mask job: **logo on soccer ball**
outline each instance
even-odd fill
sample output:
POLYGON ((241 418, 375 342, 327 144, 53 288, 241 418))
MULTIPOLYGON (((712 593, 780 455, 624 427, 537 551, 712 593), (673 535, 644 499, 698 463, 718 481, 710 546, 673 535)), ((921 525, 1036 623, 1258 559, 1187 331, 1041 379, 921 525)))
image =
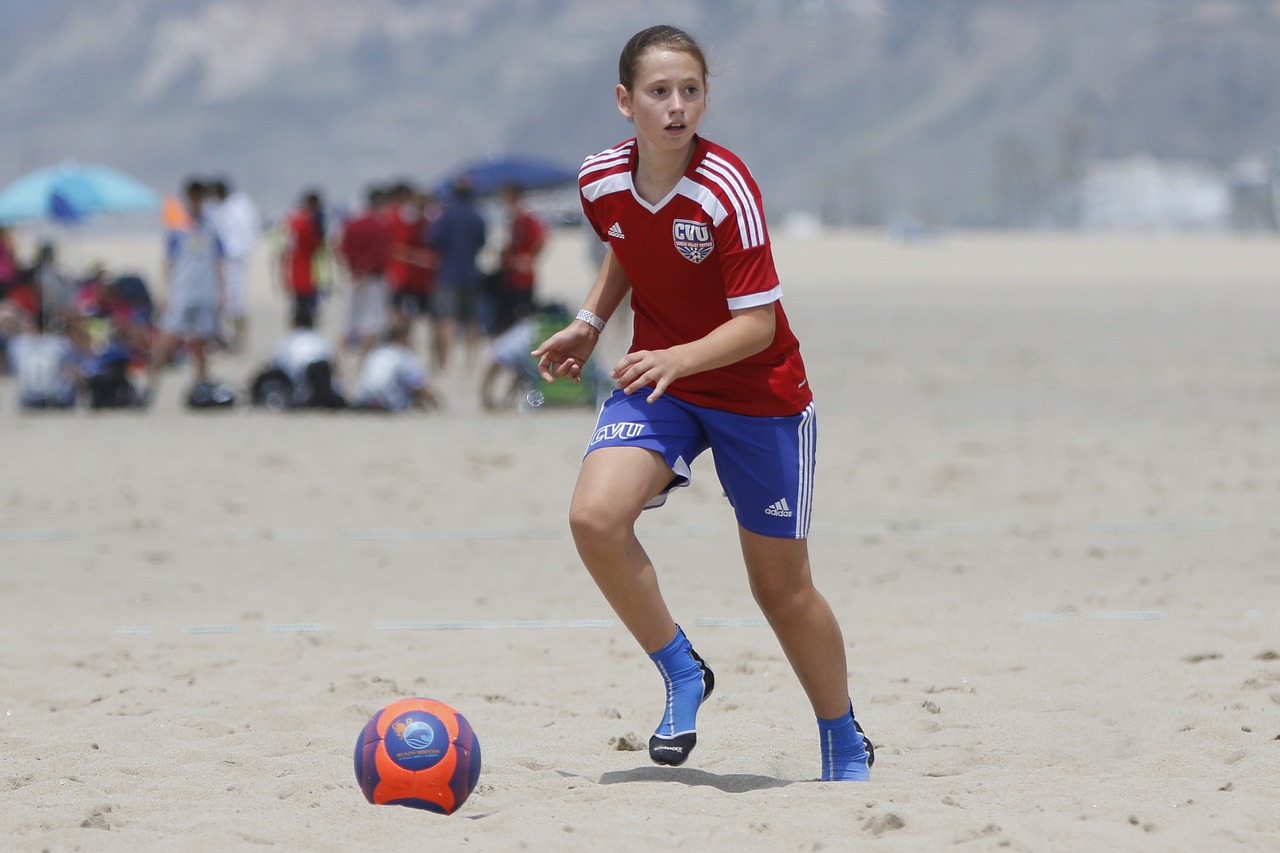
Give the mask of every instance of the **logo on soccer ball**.
POLYGON ((410 712, 395 719, 388 728, 385 740, 388 755, 399 765, 411 770, 419 770, 433 766, 441 760, 448 748, 448 733, 442 721, 434 715, 426 712, 410 712))
POLYGON ((694 263, 700 263, 710 255, 714 247, 714 243, 711 233, 710 225, 706 223, 687 220, 675 220, 673 224, 673 240, 675 247, 683 257, 694 263))
POLYGON ((397 723, 395 728, 405 744, 415 749, 426 749, 432 744, 435 735, 432 727, 424 722, 414 720, 406 723, 397 723))

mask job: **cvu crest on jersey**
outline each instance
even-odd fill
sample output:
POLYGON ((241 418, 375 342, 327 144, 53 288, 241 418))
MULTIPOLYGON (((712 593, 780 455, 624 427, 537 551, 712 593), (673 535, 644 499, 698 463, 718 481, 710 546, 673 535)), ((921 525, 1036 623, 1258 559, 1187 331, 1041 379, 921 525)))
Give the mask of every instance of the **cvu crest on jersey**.
POLYGON ((711 254, 714 244, 709 223, 678 219, 673 222, 673 240, 675 247, 683 257, 694 263, 700 263, 711 254))

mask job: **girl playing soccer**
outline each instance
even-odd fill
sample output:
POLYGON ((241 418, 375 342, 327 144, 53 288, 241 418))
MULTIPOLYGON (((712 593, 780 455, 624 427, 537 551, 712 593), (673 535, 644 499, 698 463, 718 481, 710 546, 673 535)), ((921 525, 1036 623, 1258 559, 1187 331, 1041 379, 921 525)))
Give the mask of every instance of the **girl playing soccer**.
POLYGON ((689 484, 693 459, 713 447, 717 472, 737 517, 741 547, 753 595, 774 631, 818 717, 823 780, 867 780, 874 753, 851 712, 842 633, 831 609, 812 583, 806 540, 810 521, 816 430, 814 407, 799 348, 783 310, 758 188, 746 167, 733 153, 695 134, 708 102, 705 54, 691 37, 673 26, 656 26, 635 34, 621 52, 616 94, 619 111, 635 125, 635 137, 585 160, 579 180, 584 213, 610 250, 576 320, 534 350, 543 379, 578 379, 609 318, 629 292, 634 313, 633 345, 610 372, 618 387, 602 407, 571 501, 570 526, 579 555, 616 614, 657 666, 666 686, 665 713, 649 744, 650 758, 658 764, 681 765, 696 745, 696 712, 712 691, 715 679, 666 608, 652 563, 634 533, 642 509, 660 506, 671 489, 689 484))

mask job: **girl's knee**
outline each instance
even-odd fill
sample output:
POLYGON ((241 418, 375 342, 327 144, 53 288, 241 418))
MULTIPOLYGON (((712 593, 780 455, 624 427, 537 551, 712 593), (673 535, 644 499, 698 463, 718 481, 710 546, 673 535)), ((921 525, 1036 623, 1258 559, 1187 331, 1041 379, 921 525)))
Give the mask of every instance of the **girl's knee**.
POLYGON ((766 615, 783 616, 795 609, 806 608, 813 597, 817 595, 817 591, 809 580, 777 579, 753 579, 751 590, 756 603, 766 615))
POLYGON ((594 512, 591 507, 584 505, 575 500, 571 505, 569 515, 569 525, 571 533, 576 541, 596 534, 600 529, 603 523, 598 513, 594 512))
POLYGON ((635 516, 607 503, 590 499, 575 495, 570 507, 569 518, 569 527, 576 542, 592 539, 610 538, 622 533, 629 532, 633 527, 635 516))

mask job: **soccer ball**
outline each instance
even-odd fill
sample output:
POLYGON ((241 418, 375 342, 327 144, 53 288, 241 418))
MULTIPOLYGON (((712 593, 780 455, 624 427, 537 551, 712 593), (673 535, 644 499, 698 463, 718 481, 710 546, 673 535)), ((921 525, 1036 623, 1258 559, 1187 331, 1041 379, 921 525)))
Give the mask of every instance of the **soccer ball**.
POLYGON ((354 761, 356 777, 367 800, 376 805, 401 805, 448 815, 460 808, 476 787, 481 767, 480 745, 474 731, 464 716, 445 703, 425 698, 406 698, 391 703, 375 713, 362 730, 355 747, 354 761))

